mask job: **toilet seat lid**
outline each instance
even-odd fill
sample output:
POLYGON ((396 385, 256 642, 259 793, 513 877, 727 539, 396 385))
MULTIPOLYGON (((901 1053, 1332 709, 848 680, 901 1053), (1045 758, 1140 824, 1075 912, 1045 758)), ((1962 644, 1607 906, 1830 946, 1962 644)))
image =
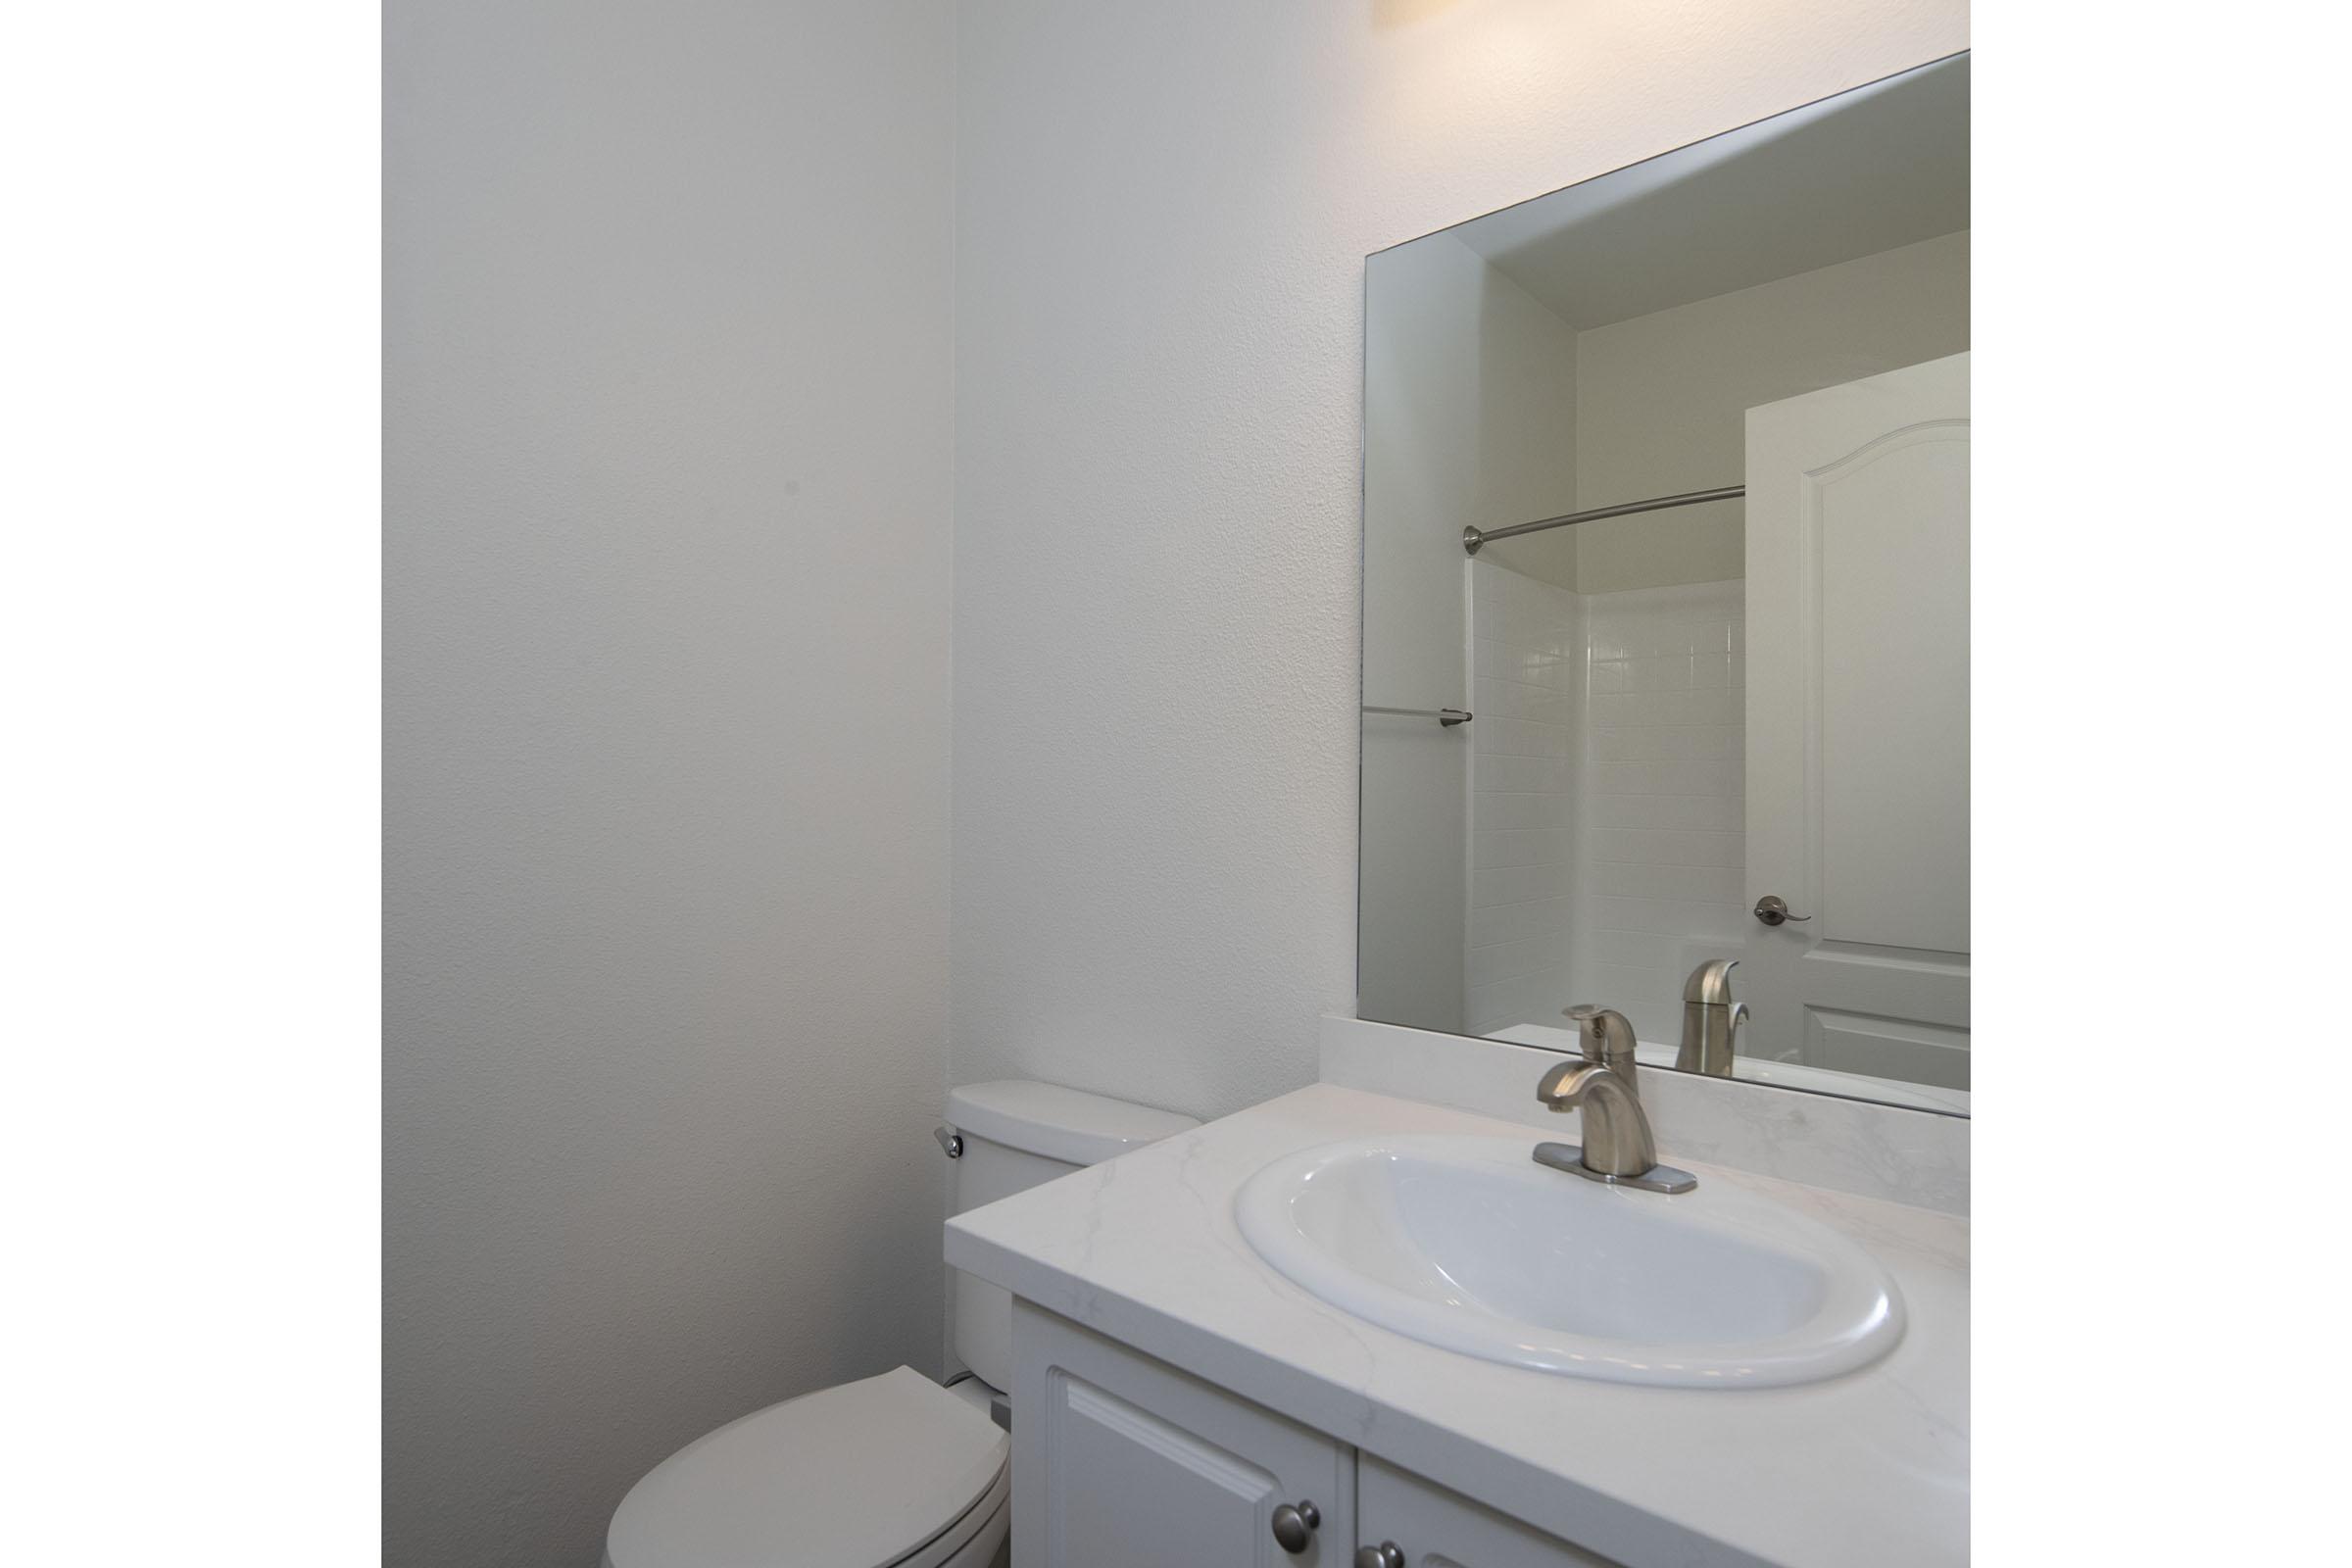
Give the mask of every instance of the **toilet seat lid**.
POLYGON ((829 1388, 754 1412, 690 1444, 643 1477, 615 1510, 607 1549, 613 1568, 889 1568, 919 1549, 956 1522, 986 1494, 1007 1463, 1008 1438, 986 1413, 903 1365, 880 1376, 829 1388))

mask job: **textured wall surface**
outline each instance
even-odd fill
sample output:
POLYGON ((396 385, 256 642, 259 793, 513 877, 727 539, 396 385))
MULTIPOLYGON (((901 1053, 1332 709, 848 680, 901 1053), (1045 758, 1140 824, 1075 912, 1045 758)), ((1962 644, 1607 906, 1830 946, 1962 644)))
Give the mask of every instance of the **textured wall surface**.
POLYGON ((1552 0, 1204 0, 1181 6, 1102 7, 1066 0, 966 0, 958 32, 954 981, 952 1076, 1027 1073, 1210 1115, 1311 1080, 1318 1012, 1348 1007, 1353 993, 1361 294, 1368 252, 1967 46, 1962 0, 1606 0, 1569 7, 1552 0))
POLYGON ((643 0, 397 0, 387 11, 385 1558, 392 1568, 593 1567, 611 1510, 638 1474, 691 1438, 761 1403, 902 1362, 935 1367, 940 1340, 940 1161, 929 1140, 945 1079, 952 367, 953 13, 935 0, 761 5, 643 0))

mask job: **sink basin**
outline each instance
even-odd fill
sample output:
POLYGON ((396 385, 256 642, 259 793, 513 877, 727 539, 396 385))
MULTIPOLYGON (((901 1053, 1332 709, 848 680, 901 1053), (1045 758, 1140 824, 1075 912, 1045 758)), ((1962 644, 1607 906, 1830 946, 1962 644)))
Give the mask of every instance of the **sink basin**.
POLYGON ((1897 1287, 1873 1257, 1842 1236, 1781 1205, 1718 1181, 1678 1197, 1609 1187, 1534 1163, 1528 1138, 1405 1136, 1350 1141, 1302 1152, 1262 1168, 1236 1196, 1236 1217, 1247 1240, 1275 1269, 1324 1301, 1424 1343, 1521 1367, 1614 1382, 1689 1388, 1771 1387, 1811 1382, 1857 1369, 1887 1353, 1901 1338, 1905 1319, 1897 1287))

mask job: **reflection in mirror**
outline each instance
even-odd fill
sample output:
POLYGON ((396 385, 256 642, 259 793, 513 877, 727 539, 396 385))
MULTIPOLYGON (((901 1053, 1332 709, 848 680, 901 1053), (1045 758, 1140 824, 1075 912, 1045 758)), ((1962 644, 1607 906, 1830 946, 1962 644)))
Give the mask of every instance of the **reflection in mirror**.
POLYGON ((1634 1021, 1642 1063, 1966 1113, 1969 1073, 1968 596, 1969 170, 1967 58, 1961 55, 1381 252, 1368 261, 1359 1016, 1573 1051, 1565 1007, 1599 1003, 1634 1021))

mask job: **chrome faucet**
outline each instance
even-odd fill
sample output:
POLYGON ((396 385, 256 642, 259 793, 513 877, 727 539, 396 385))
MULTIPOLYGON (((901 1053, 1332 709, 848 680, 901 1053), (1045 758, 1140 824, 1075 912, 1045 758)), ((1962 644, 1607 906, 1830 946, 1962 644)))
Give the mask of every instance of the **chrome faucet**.
POLYGON ((1576 1024, 1583 1055, 1590 1061, 1597 1061, 1623 1077, 1625 1089, 1638 1100, 1636 1038, 1631 1022, 1619 1012, 1591 1004, 1579 1004, 1563 1009, 1563 1015, 1576 1024))
POLYGON ((1689 1192, 1697 1185, 1695 1175, 1656 1163, 1654 1139, 1638 1095, 1634 1032, 1628 1020, 1615 1011, 1588 1004, 1566 1009, 1566 1015, 1578 1024, 1583 1059, 1563 1062, 1546 1072, 1537 1091, 1538 1098, 1556 1110, 1580 1110, 1585 1140, 1582 1147, 1548 1141, 1538 1145, 1532 1154, 1537 1162, 1600 1182, 1671 1194, 1689 1192))
POLYGON ((1705 961, 1692 971, 1686 983, 1682 1041, 1676 1062, 1677 1070, 1725 1077, 1732 1077, 1738 1028, 1747 1019, 1747 1006, 1731 998, 1730 972, 1740 960, 1720 958, 1705 961))

